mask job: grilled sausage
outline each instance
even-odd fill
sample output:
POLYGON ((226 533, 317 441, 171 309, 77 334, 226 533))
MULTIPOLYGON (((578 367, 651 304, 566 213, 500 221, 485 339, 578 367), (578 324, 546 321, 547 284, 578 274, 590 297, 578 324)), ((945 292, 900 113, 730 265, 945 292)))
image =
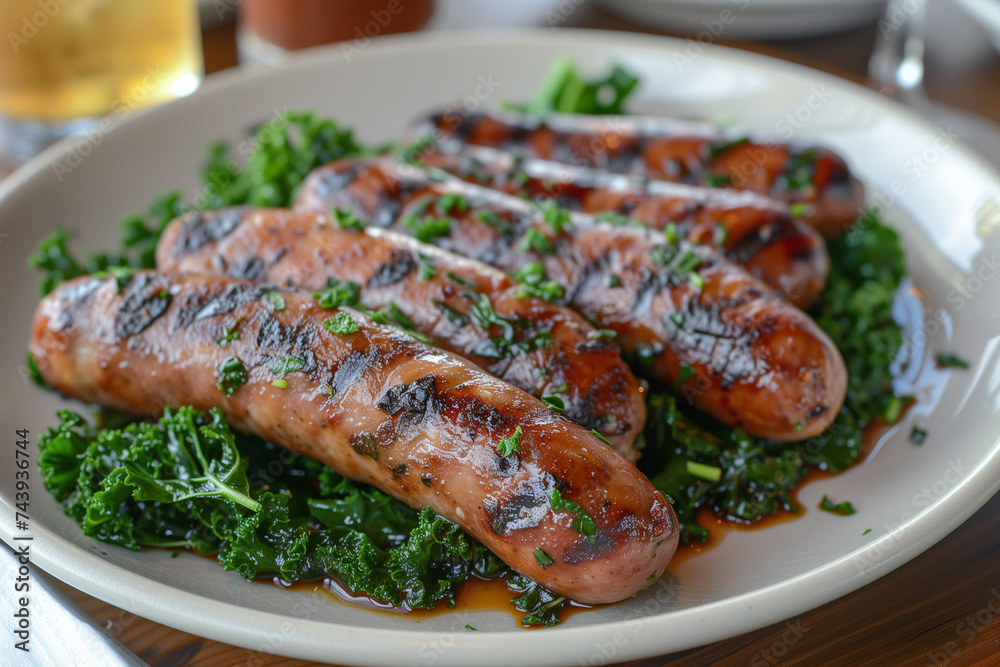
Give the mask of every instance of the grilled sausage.
POLYGON ((593 214, 610 212, 661 230, 673 223, 679 233, 694 242, 720 246, 729 259, 744 266, 754 275, 784 294, 794 306, 805 309, 813 305, 825 287, 830 264, 823 237, 812 228, 788 215, 787 204, 753 193, 706 188, 662 181, 651 181, 589 168, 529 158, 520 159, 505 151, 469 145, 459 154, 430 151, 421 157, 422 164, 442 169, 467 181, 537 200, 554 199, 560 206, 593 214))
POLYGON ((576 213, 569 221, 558 215, 546 221, 531 203, 454 179, 432 177, 416 167, 383 160, 341 160, 318 169, 308 177, 295 206, 302 211, 350 209, 371 224, 414 233, 427 229, 427 221, 448 220, 448 225, 436 225, 433 243, 513 272, 535 261, 564 289, 566 303, 603 328, 615 332, 617 342, 644 375, 676 388, 689 403, 728 424, 765 438, 793 441, 819 434, 835 418, 846 393, 846 370, 837 348, 812 320, 783 300, 778 294, 709 247, 685 241, 668 242, 663 234, 639 227, 613 227, 576 213), (441 202, 463 197, 466 210, 449 209, 441 202))
POLYGON ((324 215, 298 214, 285 210, 226 209, 221 211, 189 214, 167 226, 156 249, 159 270, 227 275, 232 278, 269 282, 321 291, 331 278, 351 284, 360 305, 373 311, 386 310, 405 326, 427 337, 436 345, 467 358, 493 374, 538 397, 552 396, 563 404, 566 416, 588 429, 596 429, 613 442, 619 452, 634 462, 639 455, 632 445, 644 425, 646 411, 643 390, 611 341, 598 337, 595 329, 573 310, 528 295, 518 296, 522 289, 506 274, 479 262, 449 253, 401 234, 375 229, 364 231, 339 228, 324 215), (502 320, 491 322, 493 312, 502 320))
POLYGON ((353 480, 370 483, 415 508, 427 507, 455 522, 517 570, 559 594, 586 603, 614 602, 635 594, 662 572, 679 539, 675 515, 661 493, 630 463, 588 431, 553 412, 542 402, 454 355, 419 342, 392 328, 374 324, 357 311, 324 309, 308 294, 222 278, 139 272, 122 288, 115 279, 80 278, 63 284, 42 301, 34 317, 30 350, 45 381, 67 396, 152 418, 168 407, 219 408, 235 427, 321 461, 353 480), (556 491, 582 508, 595 524, 591 536, 574 530, 573 511, 552 509, 556 491), (238 359, 245 369, 245 383, 222 384, 218 378, 228 359, 238 359), (496 443, 517 436, 518 450, 501 457, 496 443), (273 384, 275 360, 290 369, 281 387, 273 384), (345 318, 354 325, 335 334, 326 323, 345 318), (239 335, 224 348, 216 341, 229 331, 239 335))
POLYGON ((464 145, 478 145, 504 149, 516 154, 662 180, 717 187, 734 187, 769 195, 787 202, 808 204, 805 220, 829 239, 841 235, 857 218, 864 203, 864 189, 840 156, 825 148, 796 146, 774 137, 753 137, 722 130, 711 124, 663 118, 628 116, 592 116, 553 114, 542 120, 529 115, 510 113, 440 113, 418 123, 412 136, 437 138, 443 150, 456 153, 464 145))

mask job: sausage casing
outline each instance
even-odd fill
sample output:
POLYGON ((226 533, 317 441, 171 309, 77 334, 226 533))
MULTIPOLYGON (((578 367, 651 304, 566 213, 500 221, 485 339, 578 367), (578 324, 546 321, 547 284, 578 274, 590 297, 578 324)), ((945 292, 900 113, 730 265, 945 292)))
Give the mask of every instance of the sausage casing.
POLYGON ((520 289, 508 275, 483 263, 443 251, 401 234, 378 229, 358 230, 339 228, 325 215, 295 213, 289 210, 236 208, 210 212, 190 212, 165 228, 156 249, 159 270, 226 275, 233 278, 267 282, 321 291, 331 278, 356 284, 358 302, 369 310, 391 309, 405 318, 405 324, 443 348, 467 358, 493 374, 538 397, 558 397, 566 416, 588 429, 598 429, 626 457, 635 461, 639 453, 631 446, 645 424, 645 394, 612 341, 597 337, 595 329, 573 310, 529 295, 519 296, 520 289), (500 324, 484 321, 484 304, 507 323, 500 324))
POLYGON ((611 226, 577 214, 570 219, 546 220, 531 203, 454 179, 431 177, 423 170, 384 159, 339 161, 317 169, 307 178, 295 206, 302 211, 327 211, 332 206, 353 210, 371 224, 412 232, 417 214, 451 221, 432 242, 511 272, 533 262, 542 262, 549 278, 561 284, 567 303, 603 328, 615 332, 617 342, 644 375, 673 387, 692 405, 728 424, 769 439, 792 441, 814 436, 826 428, 840 410, 846 391, 846 369, 838 350, 816 323, 782 299, 776 292, 707 246, 692 244, 682 239, 672 242, 648 228, 611 226), (442 196, 466 198, 468 209, 446 213, 439 205, 442 196))
POLYGON ((30 350, 46 383, 68 396, 152 418, 168 407, 219 408, 235 427, 324 462, 351 479, 372 484, 415 508, 427 507, 458 524, 514 568, 555 592, 586 603, 613 602, 634 594, 662 572, 678 541, 677 521, 667 501, 634 466, 588 431, 551 411, 542 402, 452 354, 426 345, 389 327, 373 324, 357 311, 323 309, 308 294, 215 277, 139 272, 122 287, 117 279, 80 278, 61 285, 40 303, 33 322, 30 350), (572 511, 552 509, 555 490, 581 507, 595 524, 591 535, 578 532, 572 511), (230 359, 241 360, 246 380, 235 387, 220 383, 230 359), (517 434, 518 450, 501 457, 496 444, 517 434), (347 317, 354 325, 335 334, 325 322, 347 317), (275 359, 288 372, 276 383, 275 359), (224 347, 219 337, 237 332, 224 347))
POLYGON ((844 159, 824 147, 796 146, 774 137, 754 137, 721 130, 712 124, 664 118, 633 116, 595 116, 552 114, 543 119, 519 113, 449 113, 438 113, 418 123, 411 134, 416 137, 432 137, 452 153, 467 145, 479 145, 503 149, 521 155, 576 165, 598 167, 613 172, 698 185, 750 190, 792 203, 809 204, 804 219, 829 239, 840 235, 854 223, 864 205, 864 186, 851 174, 844 159))
POLYGON ((752 192, 699 187, 664 181, 652 181, 595 169, 530 158, 518 158, 507 152, 479 146, 468 146, 460 153, 427 152, 421 156, 421 164, 442 169, 467 181, 536 200, 553 199, 562 207, 592 214, 613 213, 661 230, 673 223, 679 234, 692 241, 721 247, 729 259, 746 267, 750 273, 776 289, 797 307, 805 309, 814 304, 825 287, 829 268, 829 259, 823 237, 811 227, 789 215, 787 204, 752 192))

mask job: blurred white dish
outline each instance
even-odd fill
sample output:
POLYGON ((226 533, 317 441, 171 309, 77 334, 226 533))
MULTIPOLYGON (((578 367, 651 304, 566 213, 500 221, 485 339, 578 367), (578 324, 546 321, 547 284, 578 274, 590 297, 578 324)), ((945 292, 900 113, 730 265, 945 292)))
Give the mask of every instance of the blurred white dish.
POLYGON ((876 21, 884 7, 884 0, 593 0, 598 4, 614 12, 636 21, 687 34, 702 41, 713 42, 719 38, 762 39, 794 39, 833 33, 876 21))

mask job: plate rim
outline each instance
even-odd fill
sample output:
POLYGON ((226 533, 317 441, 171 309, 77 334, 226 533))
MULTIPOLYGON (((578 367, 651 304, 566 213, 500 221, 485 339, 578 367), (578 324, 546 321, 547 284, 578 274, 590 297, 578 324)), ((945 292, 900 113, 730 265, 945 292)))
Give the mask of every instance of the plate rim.
MULTIPOLYGON (((483 649, 500 649, 503 660, 528 659, 534 664, 561 664, 569 657, 565 645, 573 640, 589 650, 598 640, 640 625, 667 623, 658 634, 655 626, 633 636, 614 656, 615 660, 637 659, 703 645, 771 624, 815 608, 851 592, 901 566, 949 534, 1000 490, 1000 435, 981 462, 966 478, 901 526, 831 562, 775 584, 677 613, 685 615, 684 640, 664 641, 676 616, 671 611, 641 618, 577 627, 555 627, 542 632, 506 631, 459 635, 437 655, 438 664, 466 664, 471 659, 483 660, 483 649), (689 622, 702 616, 753 608, 753 601, 778 595, 807 579, 819 579, 819 592, 797 590, 792 604, 760 606, 752 618, 720 628, 689 622), (836 581, 828 581, 865 553, 890 541, 898 543, 895 555, 836 581), (939 518, 928 531, 905 531, 916 523, 921 524, 939 518)), ((45 571, 95 597, 171 627, 250 649, 259 648, 260 639, 277 619, 290 620, 300 629, 294 642, 286 642, 277 653, 299 658, 325 660, 331 654, 351 664, 381 664, 387 659, 409 659, 417 647, 428 645, 429 631, 379 629, 285 617, 182 591, 111 564, 83 548, 67 542, 44 526, 34 526, 34 535, 47 535, 48 549, 33 545, 33 562, 45 571), (183 603, 185 599, 208 600, 239 617, 239 625, 205 625, 208 616, 218 619, 219 613, 206 611, 199 617, 192 615, 192 605, 183 603), (148 610, 142 601, 151 596, 160 600, 158 607, 148 610), (69 563, 60 562, 59 550, 69 548, 69 563), (374 655, 371 646, 380 647, 374 655)), ((598 30, 488 29, 449 35, 450 48, 474 48, 484 43, 509 45, 520 40, 536 43, 540 40, 555 50, 561 42, 609 49, 658 51, 667 57, 687 40, 598 30)), ((772 73, 818 76, 823 81, 904 115, 930 132, 931 126, 913 113, 849 81, 796 64, 727 47, 710 45, 706 52, 717 61, 739 60, 772 73)), ((286 67, 225 71, 208 78, 202 89, 207 94, 219 94, 230 86, 318 63, 342 63, 345 59, 336 44, 295 56, 286 67)), ((82 140, 68 139, 50 148, 0 183, 0 210, 6 199, 82 140)), ((357 59, 441 47, 439 35, 416 33, 376 39, 357 59)), ((13 507, 0 495, 0 539, 12 545, 13 507)), ((191 102, 180 100, 127 117, 121 126, 158 116, 164 107, 191 102)), ((959 145, 957 149, 996 182, 999 175, 971 150, 959 145)), ((187 100, 201 97, 201 90, 187 100)))

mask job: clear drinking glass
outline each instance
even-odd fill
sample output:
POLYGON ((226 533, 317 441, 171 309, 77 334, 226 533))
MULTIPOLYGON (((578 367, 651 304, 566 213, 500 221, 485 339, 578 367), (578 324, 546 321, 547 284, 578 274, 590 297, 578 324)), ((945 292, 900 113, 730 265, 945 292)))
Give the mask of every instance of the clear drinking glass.
POLYGON ((0 32, 6 43, 0 45, 0 118, 5 152, 22 161, 65 135, 93 129, 101 118, 119 120, 136 109, 194 92, 200 82, 203 72, 196 0, 1 0, 0 5, 0 32))

